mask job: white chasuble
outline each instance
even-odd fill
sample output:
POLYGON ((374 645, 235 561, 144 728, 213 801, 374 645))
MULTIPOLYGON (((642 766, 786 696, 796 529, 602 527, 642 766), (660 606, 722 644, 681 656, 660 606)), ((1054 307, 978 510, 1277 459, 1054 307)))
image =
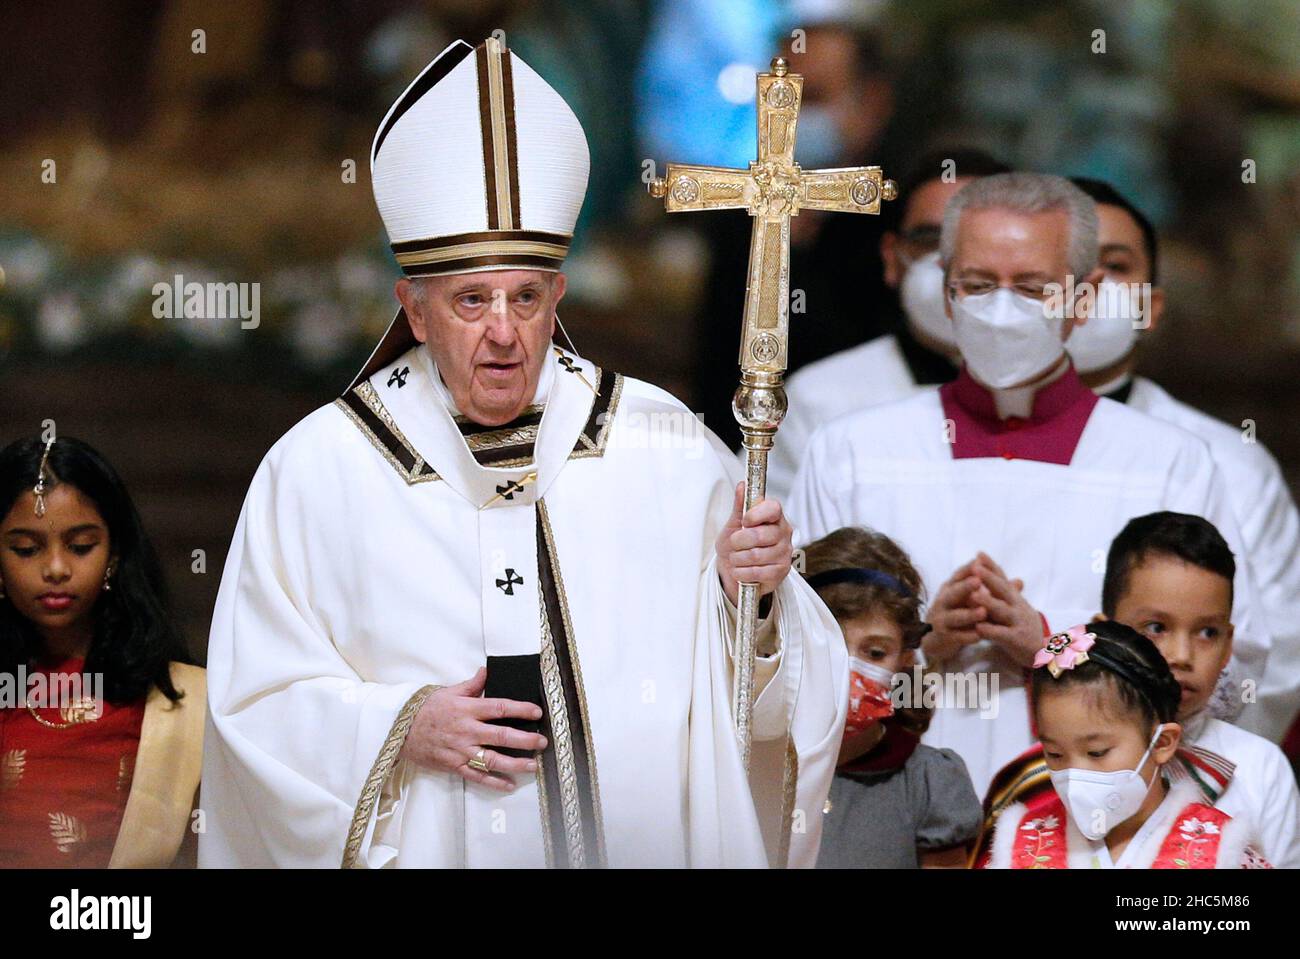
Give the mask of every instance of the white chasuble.
POLYGON ((553 349, 533 407, 504 427, 483 427, 458 416, 426 348, 417 345, 334 403, 307 416, 271 449, 252 481, 224 570, 209 649, 210 736, 202 788, 208 828, 199 845, 202 866, 596 867, 813 865, 820 838, 820 811, 832 777, 847 705, 847 656, 835 619, 796 573, 779 587, 761 632, 772 655, 757 661, 754 754, 747 783, 729 710, 734 614, 717 577, 713 543, 730 510, 737 471, 730 453, 666 392, 553 349), (490 675, 535 681, 547 740, 536 775, 518 775, 509 795, 397 758, 412 719, 433 688, 466 681, 486 663, 490 675))

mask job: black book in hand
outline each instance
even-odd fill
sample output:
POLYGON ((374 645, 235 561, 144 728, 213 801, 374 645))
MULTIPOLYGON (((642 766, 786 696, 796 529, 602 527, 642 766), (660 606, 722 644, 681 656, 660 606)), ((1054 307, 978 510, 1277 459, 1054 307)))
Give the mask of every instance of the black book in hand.
MULTIPOLYGON (((488 656, 486 664, 487 671, 484 698, 499 698, 533 703, 544 709, 539 654, 506 656, 488 656)), ((541 732, 541 721, 511 718, 489 721, 534 734, 541 732)), ((492 747, 494 751, 506 756, 521 757, 531 757, 531 751, 503 747, 492 747)))

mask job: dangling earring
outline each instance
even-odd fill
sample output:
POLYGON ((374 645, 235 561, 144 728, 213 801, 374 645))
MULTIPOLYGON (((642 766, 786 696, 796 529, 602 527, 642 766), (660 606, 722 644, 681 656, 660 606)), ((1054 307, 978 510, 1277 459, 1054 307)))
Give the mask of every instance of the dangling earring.
POLYGON ((4 586, 3 581, 0 581, 0 599, 4 599, 6 595, 4 591, 4 586))
POLYGON ((111 591, 112 587, 110 579, 114 571, 111 566, 106 569, 103 585, 103 591, 111 591))

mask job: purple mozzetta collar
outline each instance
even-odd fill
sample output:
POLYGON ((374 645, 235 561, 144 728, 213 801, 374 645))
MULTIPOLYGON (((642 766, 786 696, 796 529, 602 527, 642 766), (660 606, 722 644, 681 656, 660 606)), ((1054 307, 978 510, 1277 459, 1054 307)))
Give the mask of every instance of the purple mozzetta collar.
POLYGON ((956 459, 999 457, 1069 465, 1088 420, 1099 398, 1084 385, 1072 367, 1034 395, 1032 414, 1027 418, 999 419, 993 394, 973 379, 963 366, 956 380, 941 387, 939 391, 945 417, 954 424, 953 455, 956 459))

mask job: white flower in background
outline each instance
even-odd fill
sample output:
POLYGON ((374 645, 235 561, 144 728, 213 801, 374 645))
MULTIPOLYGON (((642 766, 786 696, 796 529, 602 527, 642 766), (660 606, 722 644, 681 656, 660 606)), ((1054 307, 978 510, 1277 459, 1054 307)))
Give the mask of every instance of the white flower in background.
POLYGON ((49 249, 34 238, 22 238, 9 248, 0 245, 0 263, 5 269, 5 289, 11 292, 20 293, 40 288, 47 281, 54 266, 54 255, 49 249))
POLYGON ((234 277, 219 278, 209 267, 196 263, 172 263, 167 266, 157 282, 164 282, 174 289, 178 275, 182 278, 181 301, 183 306, 187 301, 187 291, 196 283, 204 289, 204 304, 202 309, 195 311, 183 309, 179 315, 173 315, 165 320, 173 330, 193 344, 202 347, 219 347, 232 345, 241 332, 240 317, 229 310, 211 310, 207 308, 209 284, 235 284, 243 282, 234 277), (186 312, 198 312, 198 316, 186 316, 186 312))
POLYGON ((565 264, 565 273, 568 278, 567 295, 573 302, 580 302, 611 310, 616 309, 625 304, 631 293, 631 285, 625 269, 620 259, 608 250, 600 248, 589 248, 580 253, 569 257, 565 264))
POLYGON ((72 158, 71 173, 71 185, 80 193, 88 195, 95 193, 98 187, 110 174, 112 159, 110 152, 102 145, 93 141, 87 141, 76 147, 72 158))
POLYGON ((322 368, 339 359, 350 347, 355 331, 347 311, 336 303, 326 300, 321 300, 308 304, 296 312, 292 321, 291 337, 295 353, 303 363, 311 367, 322 368))
POLYGON ((326 294, 329 284, 328 278, 320 269, 304 266, 295 266, 281 269, 272 274, 267 284, 267 302, 288 303, 306 303, 326 294))
POLYGON ((97 296, 95 304, 98 314, 107 318, 117 320, 125 318, 129 310, 152 296, 152 287, 165 277, 164 268, 158 261, 146 254, 135 253, 130 255, 115 266, 97 296))
POLYGON ((74 294, 70 292, 60 292, 43 299, 37 314, 36 333, 39 342, 47 349, 58 351, 73 348, 86 339, 87 329, 82 310, 74 294))
POLYGON ((386 287, 390 288, 395 281, 391 271, 383 269, 370 257, 356 253, 346 253, 338 259, 335 266, 336 278, 340 291, 347 297, 366 298, 373 296, 376 290, 382 290, 386 287))
POLYGON ((405 78, 420 70, 428 61, 428 51, 443 48, 450 40, 435 26, 426 12, 417 9, 402 12, 390 17, 379 25, 366 40, 363 49, 363 62, 368 72, 387 81, 406 83, 405 78))

